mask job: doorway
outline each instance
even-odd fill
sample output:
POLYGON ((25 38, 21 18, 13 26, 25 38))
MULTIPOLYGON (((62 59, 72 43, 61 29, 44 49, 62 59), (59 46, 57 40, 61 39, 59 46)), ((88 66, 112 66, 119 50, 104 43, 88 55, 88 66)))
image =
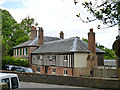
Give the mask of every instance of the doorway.
POLYGON ((45 66, 45 74, 48 74, 48 66, 45 66))

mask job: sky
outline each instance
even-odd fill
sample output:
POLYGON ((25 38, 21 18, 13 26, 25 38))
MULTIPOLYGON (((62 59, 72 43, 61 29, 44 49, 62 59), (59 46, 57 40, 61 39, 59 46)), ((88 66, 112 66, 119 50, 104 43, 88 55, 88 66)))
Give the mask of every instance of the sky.
MULTIPOLYGON (((84 23, 80 20, 81 19, 75 16, 80 13, 82 19, 86 20, 86 17, 95 18, 83 7, 82 2, 86 1, 84 0, 77 0, 78 2, 75 6, 74 1, 75 0, 0 0, 0 8, 8 10, 15 20, 19 23, 20 23, 22 19, 26 18, 28 16, 35 19, 36 23, 37 21, 39 25, 39 27, 43 27, 45 37, 46 36, 60 37, 59 36, 60 31, 63 31, 65 39, 67 38, 79 36, 77 37, 84 38, 88 39, 88 35, 89 29, 93 28, 94 33, 95 31, 96 37, 95 35, 96 41, 97 43, 103 45, 108 48, 112 49, 112 45, 114 42, 118 33, 118 28, 117 26, 115 27, 104 29, 97 29, 97 27, 99 24, 104 27, 107 27, 101 23, 101 22, 97 20, 93 22, 89 23, 84 23)), ((93 3, 95 3, 94 1, 93 3)), ((100 3, 99 1, 98 3, 100 3)))

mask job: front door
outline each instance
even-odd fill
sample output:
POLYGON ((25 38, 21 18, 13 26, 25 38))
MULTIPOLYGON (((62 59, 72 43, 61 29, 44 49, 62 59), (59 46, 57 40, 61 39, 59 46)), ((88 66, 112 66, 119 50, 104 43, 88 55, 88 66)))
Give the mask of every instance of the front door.
POLYGON ((45 66, 45 74, 48 74, 48 66, 45 66))

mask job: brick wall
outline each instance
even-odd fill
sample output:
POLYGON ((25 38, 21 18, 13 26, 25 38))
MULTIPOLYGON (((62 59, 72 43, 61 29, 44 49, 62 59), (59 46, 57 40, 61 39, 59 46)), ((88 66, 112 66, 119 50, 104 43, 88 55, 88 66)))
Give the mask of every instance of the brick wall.
POLYGON ((30 47, 29 46, 28 51, 29 63, 29 67, 31 67, 31 61, 32 63, 31 59, 32 60, 31 56, 31 52, 37 48, 39 47, 30 47))
POLYGON ((89 49, 91 53, 95 53, 96 52, 95 39, 95 32, 94 34, 93 29, 90 29, 90 32, 88 34, 88 49, 89 49))
POLYGON ((40 67, 40 72, 41 74, 54 75, 67 76, 72 76, 72 68, 59 67, 51 66, 48 67, 46 66, 32 65, 32 69, 36 72, 36 68, 39 67, 40 67), (67 74, 64 74, 64 70, 67 70, 67 74), (45 71, 47 67, 47 74, 45 71), (53 72, 53 67, 55 70, 55 72, 53 72))

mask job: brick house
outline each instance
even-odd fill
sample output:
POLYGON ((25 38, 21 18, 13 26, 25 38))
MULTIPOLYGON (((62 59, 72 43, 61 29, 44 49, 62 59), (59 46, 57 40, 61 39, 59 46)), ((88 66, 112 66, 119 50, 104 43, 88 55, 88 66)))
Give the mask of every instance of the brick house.
MULTIPOLYGON (((30 40, 27 41, 21 44, 14 47, 13 48, 13 56, 16 58, 23 58, 24 60, 24 58, 29 60, 29 65, 31 61, 30 62, 31 58, 31 54, 30 53, 36 49, 40 47, 39 46, 42 44, 38 42, 40 42, 42 41, 38 41, 41 39, 38 39, 37 32, 36 28, 33 26, 31 32, 31 36, 30 40)), ((45 38, 43 39, 45 40, 41 42, 47 42, 58 40, 61 40, 61 38, 55 37, 44 36, 41 38, 45 38)), ((44 30, 41 28, 39 28, 39 30, 44 30)))
POLYGON ((96 66, 104 65, 103 59, 104 55, 104 51, 100 50, 101 49, 96 48, 95 43, 95 34, 93 31, 93 29, 90 29, 90 31, 88 34, 88 43, 85 42, 77 38, 74 38, 64 39, 64 34, 62 31, 60 34, 61 40, 57 40, 48 42, 42 42, 44 41, 43 34, 43 30, 39 30, 38 39, 39 48, 31 52, 31 66, 34 71, 43 74, 53 75, 70 76, 76 76, 85 75, 92 76, 94 72, 93 73, 93 68, 98 67, 96 66))

